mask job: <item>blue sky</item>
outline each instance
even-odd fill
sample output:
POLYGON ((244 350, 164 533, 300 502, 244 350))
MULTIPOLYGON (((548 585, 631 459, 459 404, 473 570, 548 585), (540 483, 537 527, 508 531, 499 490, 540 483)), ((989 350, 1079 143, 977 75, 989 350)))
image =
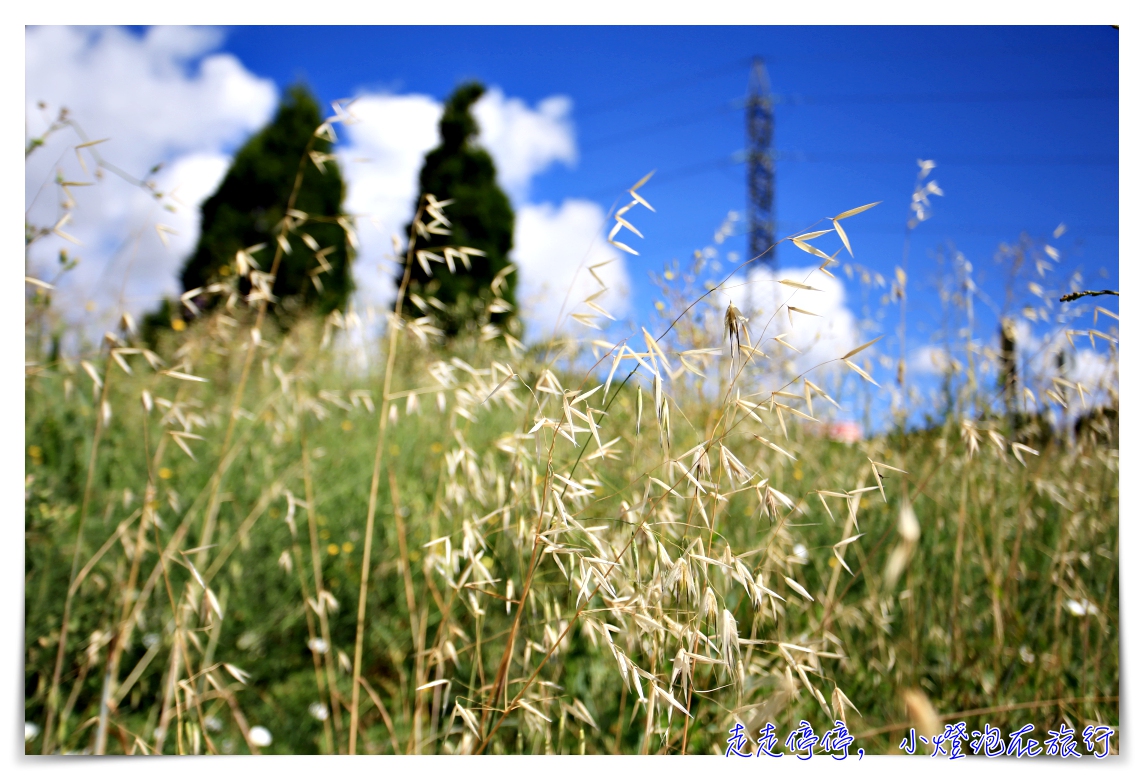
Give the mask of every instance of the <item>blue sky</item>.
MULTIPOLYGON (((954 246, 973 264, 975 282, 998 307, 1005 305, 1004 272, 993 260, 999 242, 1015 240, 1023 231, 1052 242, 1061 255, 1057 286, 1079 268, 1087 285, 1118 289, 1119 32, 1107 26, 1085 27, 480 27, 241 27, 225 29, 210 45, 201 45, 183 65, 192 74, 207 54, 230 53, 253 78, 271 81, 278 92, 300 78, 324 101, 361 95, 421 95, 441 102, 459 81, 474 77, 533 108, 554 95, 571 99, 562 119, 575 137, 573 153, 551 152, 549 162, 535 169, 513 200, 538 204, 590 200, 607 212, 630 184, 652 168, 659 171, 642 192, 658 211, 638 214, 640 256, 625 258, 630 289, 628 315, 637 321, 651 318, 655 293, 647 274, 708 245, 728 212, 745 210, 745 169, 734 157, 744 146, 743 99, 751 56, 764 56, 775 97, 776 212, 780 237, 845 209, 878 200, 884 204, 845 223, 858 262, 889 279, 902 261, 905 226, 919 158, 932 159, 943 196, 932 198, 932 217, 916 228, 911 239, 908 348, 912 352, 930 343, 939 324, 933 253, 939 245, 954 246), (1069 229, 1060 239, 1049 238, 1061 222, 1069 229)), ((897 355, 895 307, 882 324, 863 323, 862 337, 887 332, 886 351, 897 355)), ((883 289, 866 296, 872 310, 863 312, 860 286, 847 281, 846 301, 859 320, 872 315, 883 289)), ((786 243, 777 253, 780 266, 807 266, 812 259, 786 243)), ((996 331, 994 311, 980 304, 977 316, 983 342, 996 331)), ((744 255, 745 238, 733 234, 719 249, 744 255)), ((244 134, 236 132, 217 142, 222 153, 233 150, 244 134)))
POLYGON ((945 195, 932 220, 917 231, 918 246, 952 237, 966 253, 987 257, 997 242, 1025 230, 1048 233, 1064 220, 1073 239, 1084 241, 1084 267, 1104 266, 1115 276, 1118 226, 1118 32, 1110 28, 623 28, 294 28, 232 28, 224 45, 255 73, 272 77, 280 87, 302 78, 324 99, 351 96, 364 89, 445 96, 461 79, 477 78, 533 103, 556 93, 571 96, 581 160, 573 169, 557 166, 536 179, 534 193, 541 198, 592 197, 609 206, 616 191, 653 168, 661 173, 647 188, 662 218, 649 228, 646 257, 683 253, 703 243, 728 210, 744 208, 743 166, 718 163, 744 147, 742 110, 733 107, 746 93, 749 58, 759 54, 766 59, 774 93, 788 100, 776 108, 775 149, 825 158, 823 162, 779 161, 776 216, 791 229, 851 205, 884 199, 885 207, 851 229, 869 263, 886 271, 900 256, 902 227, 919 157, 934 159, 945 195))
MULTIPOLYGON (((654 293, 646 273, 706 245, 729 210, 745 210, 745 169, 732 156, 744 147, 743 96, 751 57, 764 57, 776 105, 776 215, 780 237, 850 207, 881 199, 882 206, 846 223, 859 262, 889 278, 902 261, 904 230, 919 157, 938 163, 932 175, 944 192, 911 239, 908 348, 928 341, 939 326, 931 253, 942 242, 952 242, 974 265, 977 284, 1003 307, 1004 271, 991 262, 999 242, 1015 240, 1023 230, 1046 239, 1062 221, 1068 229, 1059 243, 1065 268, 1082 270, 1090 286, 1118 288, 1119 32, 1109 27, 937 28, 758 27, 600 28, 241 28, 231 31, 225 46, 255 72, 273 77, 280 86, 301 77, 329 100, 366 89, 446 95, 461 79, 477 78, 533 103, 555 93, 571 97, 580 157, 574 167, 556 165, 534 179, 532 197, 549 201, 585 196, 609 209, 624 186, 653 168, 659 172, 643 191, 658 211, 641 217, 640 257, 627 260, 638 311, 649 312, 654 293)), ((802 253, 786 244, 780 249, 779 264, 806 266, 802 253)), ((746 239, 739 235, 723 247, 745 256, 746 239)), ((978 306, 984 334, 995 320, 987 306, 978 306)))

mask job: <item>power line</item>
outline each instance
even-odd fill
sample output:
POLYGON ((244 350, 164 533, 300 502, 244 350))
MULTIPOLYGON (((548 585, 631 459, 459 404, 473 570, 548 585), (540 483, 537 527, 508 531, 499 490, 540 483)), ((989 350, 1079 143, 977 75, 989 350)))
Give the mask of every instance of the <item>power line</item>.
POLYGON ((1065 54, 1105 53, 1118 56, 1116 45, 1089 45, 1053 46, 1051 50, 1038 49, 1000 48, 987 47, 944 50, 929 48, 923 51, 910 52, 897 49, 875 52, 856 52, 852 50, 839 54, 817 53, 800 56, 767 55, 765 59, 773 64, 843 62, 865 61, 869 62, 892 61, 952 60, 963 59, 979 61, 985 57, 1035 57, 1057 56, 1065 54))
MULTIPOLYGON (((945 155, 925 154, 925 158, 934 160, 941 166, 955 165, 1046 166, 1119 166, 1119 157, 1114 155, 1021 155, 1001 154, 969 155, 953 154, 945 155)), ((918 158, 892 154, 841 152, 809 153, 798 150, 775 151, 775 159, 782 162, 835 163, 846 163, 888 165, 915 165, 918 158)))
MULTIPOLYGON (((914 230, 921 230, 924 226, 932 232, 996 236, 1016 236, 1022 233, 1034 233, 1027 226, 1013 225, 996 225, 965 223, 944 223, 940 221, 928 220, 914 230)), ((865 223, 861 224, 856 222, 853 227, 845 228, 850 236, 861 235, 865 233, 902 235, 905 230, 905 223, 865 223)), ((1076 225, 1070 224, 1067 231, 1071 234, 1089 236, 1119 236, 1119 227, 1110 225, 1076 225)), ((779 224, 785 233, 803 229, 806 223, 784 222, 779 224)))
POLYGON ((831 105, 861 103, 870 104, 943 103, 997 102, 1033 102, 1063 100, 1094 100, 1119 99, 1119 94, 1114 90, 1081 90, 1017 91, 989 93, 985 92, 901 94, 894 93, 880 94, 860 94, 808 95, 792 94, 775 97, 776 104, 790 106, 813 105, 831 105))
MULTIPOLYGON (((983 57, 1044 57, 1045 51, 1007 48, 959 48, 955 50, 937 50, 931 49, 915 52, 894 51, 832 54, 818 53, 801 57, 766 55, 765 60, 774 63, 797 63, 909 61, 952 59, 966 59, 979 60, 983 57)), ((675 91, 682 87, 739 71, 743 66, 751 63, 751 58, 743 57, 703 72, 652 84, 615 97, 602 100, 577 110, 578 117, 590 116, 621 108, 675 91)), ((1051 49, 1052 55, 1086 53, 1117 53, 1110 46, 1092 45, 1056 46, 1051 49)))
MULTIPOLYGON (((955 93, 836 95, 771 95, 772 105, 785 108, 795 107, 858 104, 951 104, 981 102, 1033 102, 1063 100, 1096 100, 1119 99, 1118 93, 1105 90, 1065 90, 1063 91, 979 93, 955 93)), ((588 151, 648 136, 656 133, 723 116, 746 107, 750 99, 748 95, 678 114, 626 131, 588 140, 581 145, 581 151, 588 151)))
POLYGON ((663 130, 668 130, 729 114, 744 107, 741 101, 727 101, 716 106, 680 114, 639 127, 629 131, 621 132, 586 141, 581 146, 581 151, 588 151, 601 148, 621 142, 647 136, 663 130))
POLYGON ((628 106, 634 103, 668 92, 676 91, 679 87, 703 81, 739 70, 751 61, 747 58, 741 58, 734 61, 710 70, 680 78, 663 82, 630 92, 623 95, 590 105, 575 112, 580 116, 589 116, 628 106))
MULTIPOLYGON (((722 167, 730 167, 741 164, 742 160, 731 156, 724 155, 719 157, 675 168, 657 172, 653 180, 657 186, 692 177, 722 167)), ((588 198, 604 198, 618 195, 632 185, 629 181, 609 187, 597 189, 581 196, 588 198)))
MULTIPOLYGON (((1114 166, 1119 164, 1118 157, 1095 155, 960 155, 926 154, 925 158, 935 160, 941 167, 952 166, 1114 166)), ((842 163, 915 166, 917 157, 889 154, 835 152, 820 153, 806 152, 798 150, 773 150, 772 155, 777 163, 842 163)), ((726 168, 744 164, 747 151, 740 150, 735 153, 660 171, 653 181, 655 185, 661 185, 698 175, 721 168, 726 168)), ((623 191, 631 182, 622 182, 608 188, 603 188, 587 193, 584 197, 607 197, 623 191)))
MULTIPOLYGON (((659 172, 653 180, 657 186, 670 184, 722 168, 729 168, 742 163, 729 155, 677 168, 659 172)), ((928 229, 967 234, 1005 236, 1012 236, 1028 230, 1028 226, 1008 225, 992 225, 961 223, 947 224, 939 220, 925 222, 922 226, 928 229)), ((904 230, 904 223, 856 223, 852 229, 848 228, 849 233, 901 234, 904 230)), ((1097 236, 1119 236, 1119 227, 1115 225, 1069 225, 1069 232, 1076 235, 1097 236)), ((579 197, 594 198, 613 196, 630 186, 630 181, 611 187, 584 194, 579 197)), ((804 228, 806 224, 782 221, 775 224, 777 232, 790 232, 804 228)))

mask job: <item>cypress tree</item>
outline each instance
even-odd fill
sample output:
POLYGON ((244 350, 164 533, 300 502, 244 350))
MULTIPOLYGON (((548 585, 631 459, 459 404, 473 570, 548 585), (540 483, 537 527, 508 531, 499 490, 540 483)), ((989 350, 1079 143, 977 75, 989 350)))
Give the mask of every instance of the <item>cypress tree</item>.
MULTIPOLYGON (((201 207, 201 230, 197 248, 185 263, 181 276, 183 290, 191 290, 235 274, 235 254, 242 248, 265 242, 269 250, 259 254, 262 270, 269 272, 277 228, 285 212, 305 148, 323 121, 317 102, 305 87, 297 85, 287 90, 272 121, 243 145, 217 190, 201 207)), ((353 288, 350 250, 344 229, 336 222, 342 214, 345 187, 336 161, 327 158, 333 147, 326 137, 316 137, 312 147, 325 172, 309 159, 302 163, 303 177, 293 208, 309 216, 288 238, 291 251, 282 257, 272 290, 279 303, 270 307, 282 325, 307 310, 323 315, 344 307, 353 288), (330 269, 315 276, 312 272, 321 266, 320 253, 330 269)), ((248 294, 250 287, 247 278, 240 281, 240 291, 248 294)), ((205 306, 216 302, 206 299, 205 306)))
MULTIPOLYGON (((414 249, 434 250, 443 246, 470 247, 484 251, 485 257, 471 256, 471 269, 458 265, 453 274, 442 264, 431 264, 429 275, 414 259, 409 291, 424 297, 435 296, 448 310, 441 315, 443 329, 451 336, 483 317, 496 296, 491 289, 492 280, 510 264, 508 255, 512 248, 514 214, 508 198, 496 183, 496 169, 489 153, 474 144, 479 127, 471 112, 471 107, 485 91, 481 83, 469 82, 458 87, 447 100, 439 126, 440 144, 426 155, 419 180, 418 206, 427 192, 442 201, 449 199, 454 201, 443 210, 451 225, 451 235, 415 236, 414 249)), ((516 274, 508 274, 500 288, 500 297, 515 309, 516 274)), ((512 313, 498 312, 489 316, 490 321, 519 333, 519 321, 512 313)))

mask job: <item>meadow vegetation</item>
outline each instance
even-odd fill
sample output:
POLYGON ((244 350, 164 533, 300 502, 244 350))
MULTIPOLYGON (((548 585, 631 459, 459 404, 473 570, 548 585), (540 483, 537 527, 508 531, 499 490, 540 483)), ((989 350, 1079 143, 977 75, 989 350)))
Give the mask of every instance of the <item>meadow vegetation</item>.
MULTIPOLYGON (((590 331, 611 316, 592 298, 566 303, 579 335, 524 345, 498 327, 503 311, 486 308, 474 326, 446 339, 435 302, 408 294, 412 269, 463 273, 468 247, 409 248, 397 301, 379 336, 364 339, 365 369, 354 362, 346 331, 362 328, 352 312, 303 319, 279 331, 268 290, 288 242, 310 215, 281 219, 254 266, 245 250, 203 286, 218 300, 147 349, 129 319, 80 356, 52 353, 53 314, 44 282, 30 284, 26 316, 25 712, 28 752, 164 753, 719 753, 736 721, 752 736, 769 721, 781 736, 806 719, 819 734, 842 720, 866 753, 896 752, 906 731, 958 720, 1001 728, 1119 725, 1118 444, 1116 379, 1086 388, 1060 374, 1021 375, 1018 411, 984 378, 991 356, 971 350, 946 372, 947 403, 925 426, 900 424, 852 443, 831 440, 817 424, 841 408, 855 409, 874 387, 868 358, 882 345, 857 343, 825 365, 798 374, 779 327, 798 328, 803 313, 782 303, 761 322, 717 301, 718 285, 701 261, 665 280, 663 316, 616 343, 590 331), (1080 408, 1084 425, 1058 422, 1080 408)), ((818 248, 832 233, 851 248, 844 227, 868 208, 859 206, 785 241, 830 274, 842 261, 818 248)), ((633 187, 608 236, 617 252, 632 251, 645 179, 633 187)), ((448 201, 424 195, 413 231, 448 233, 448 201)), ((1105 346, 1115 366, 1115 327, 1068 332, 1105 346)), ((773 284, 784 296, 815 286, 814 277, 773 284)), ((51 232, 28 229, 29 246, 51 232)), ((1087 313, 1100 301, 1067 304, 1087 313)))

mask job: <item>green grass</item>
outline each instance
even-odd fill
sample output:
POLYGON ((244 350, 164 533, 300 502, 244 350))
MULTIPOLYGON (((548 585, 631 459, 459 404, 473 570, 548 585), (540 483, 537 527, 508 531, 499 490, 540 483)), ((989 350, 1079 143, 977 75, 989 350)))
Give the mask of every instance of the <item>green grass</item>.
MULTIPOLYGON (((903 430, 844 445, 817 437, 800 418, 822 416, 828 401, 869 409, 869 389, 860 378, 880 356, 872 341, 811 370, 810 380, 831 388, 832 400, 791 370, 789 349, 770 332, 786 301, 746 332, 737 309, 711 309, 713 288, 701 252, 688 270, 659 277, 662 336, 633 334, 626 347, 570 338, 526 348, 495 324, 491 305, 445 346, 433 301, 404 297, 415 257, 409 249, 396 310, 403 323, 366 347, 371 370, 359 376, 345 369, 345 350, 330 347, 346 318, 298 319, 289 333, 277 333, 265 300, 244 303, 238 284, 245 260, 202 291, 208 310, 148 353, 127 327, 77 363, 43 347, 63 334, 42 287, 26 303, 25 720, 42 731, 25 742, 26 752, 221 753, 722 753, 737 721, 751 737, 772 721, 781 739, 804 719, 821 734, 841 717, 866 753, 894 752, 908 728, 936 729, 940 720, 997 725, 1004 735, 1032 722, 1042 740, 1056 726, 1119 725, 1119 473, 1116 383, 1083 391, 1110 406, 1074 435, 1036 424, 1012 431, 999 399, 981 387, 992 358, 969 338, 964 363, 945 376, 946 410, 922 430, 903 430), (718 355, 729 332, 748 349, 718 355)), ((1078 384, 1024 371, 1034 406, 1087 404, 1078 384)), ((276 275, 288 240, 310 217, 280 221, 262 282, 276 275)), ((415 231, 447 233, 441 206, 427 197, 414 217, 415 231)), ((942 297, 951 324, 967 301, 955 292, 942 297)), ((1033 312, 1063 329, 1078 312, 1033 312)), ((50 232, 26 226, 29 244, 50 232)), ((1104 336, 1115 367, 1115 335, 1104 336)))
MULTIPOLYGON (((741 648, 745 676, 740 686, 717 664, 697 664, 688 730, 687 753, 722 751, 735 713, 752 729, 771 719, 782 736, 804 718, 821 734, 832 721, 794 673, 795 696, 786 701, 787 663, 773 641, 833 652, 809 678, 829 703, 835 685, 856 705, 846 723, 867 753, 894 752, 908 727, 902 691, 921 689, 940 714, 986 710, 963 718, 973 730, 988 721, 1007 734, 1028 721, 1042 735, 1062 722, 1119 726, 1118 473, 1115 439, 1053 440, 1023 465, 985 440, 971 456, 955 421, 928 430, 882 436, 851 446, 816 438, 794 423, 785 442, 770 416, 759 431, 799 457, 793 463, 745 435, 749 421, 725 441, 742 461, 799 504, 801 512, 762 513, 754 491, 735 492, 716 514, 715 533, 705 530, 692 500, 661 501, 652 527, 673 561, 697 538, 715 560, 727 546, 786 601, 756 611, 743 587, 712 565, 692 564, 700 595, 708 583, 751 644, 741 648), (884 472, 885 502, 877 490, 861 494, 857 519, 862 537, 844 549, 852 574, 839 570, 831 548, 844 536, 846 501, 827 497, 833 519, 813 492, 874 486, 869 458, 909 472, 884 472), (883 580, 887 558, 899 543, 898 512, 908 494, 922 531, 905 571, 893 587, 883 580), (1069 599, 1095 604, 1096 614, 1077 617, 1067 609, 1069 599), (812 604, 783 584, 789 575, 815 596, 812 604)), ((212 617, 180 554, 165 559, 172 596, 195 600, 176 626, 164 577, 151 590, 119 663, 118 682, 127 677, 155 640, 162 646, 110 716, 108 751, 139 752, 134 737, 153 748, 173 646, 182 641, 198 670, 209 656, 250 673, 244 685, 220 668, 211 673, 249 723, 274 734, 266 753, 345 751, 352 681, 337 656, 353 658, 364 533, 379 415, 360 404, 345 410, 317 394, 367 389, 380 406, 380 376, 348 377, 316 343, 314 329, 300 328, 256 359, 235 433, 237 455, 223 478, 215 546, 203 554, 208 567, 228 552, 209 585, 223 606, 224 618, 212 617), (341 606, 328 614, 340 725, 311 716, 310 705, 329 699, 318 689, 298 568, 314 596, 307 509, 295 510, 298 553, 287 522, 287 490, 304 502, 303 434, 309 449, 318 557, 325 586, 341 606), (277 480, 282 487, 260 514, 250 515, 277 480), (295 379, 284 394, 275 365, 295 379)), ((528 470, 494 445, 507 431, 531 429, 533 412, 471 403, 475 423, 455 414, 456 386, 444 415, 435 410, 435 392, 421 396, 421 414, 408 416, 402 401, 382 456, 361 676, 384 703, 394 734, 363 689, 359 752, 406 752, 416 729, 423 753, 458 749, 465 725, 447 704, 459 700, 480 719, 514 618, 495 597, 476 594, 485 615, 477 616, 466 592, 455 598, 424 544, 449 534, 453 549, 485 543, 471 554, 500 582, 481 587, 503 595, 507 576, 520 594, 536 516, 511 488, 528 470), (404 519, 414 611, 409 612, 394 503, 404 519), (458 434, 474 455, 450 474, 447 456, 459 452, 458 434), (427 670, 414 657, 417 646, 441 649, 427 670), (428 711, 436 693, 441 721, 435 740, 428 711), (442 673, 451 686, 413 692, 442 673), (390 495, 390 470, 400 497, 390 495)), ((139 394, 182 400, 202 421, 190 460, 168 435, 162 458, 152 462, 158 523, 146 531, 138 578, 143 583, 159 563, 154 541, 166 545, 185 517, 188 533, 178 550, 198 547, 203 513, 241 366, 239 349, 221 357, 206 348, 227 344, 204 324, 186 337, 197 345, 192 369, 206 385, 158 375, 132 356, 133 377, 112 364, 107 400, 113 412, 99 445, 79 560, 82 567, 128 518, 132 522, 76 590, 61 678, 59 710, 73 697, 56 742, 63 750, 90 750, 98 726, 100 691, 124 596, 163 409, 144 414, 139 394)), ((548 555, 537 570, 509 675, 510 698, 538 665, 561 619, 574 623, 561 650, 543 665, 536 696, 551 725, 515 709, 486 748, 498 752, 681 752, 682 717, 657 709, 651 737, 609 649, 583 631, 583 618, 607 616, 599 593, 578 618, 577 592, 548 555), (559 707, 582 701, 599 727, 584 726, 559 707)), ((97 409, 86 373, 59 363, 34 368, 26 381, 25 719, 43 725, 78 528, 97 409)), ((687 480, 665 474, 649 393, 638 435, 633 382, 621 387, 622 371, 613 384, 600 438, 622 437, 619 460, 581 461, 572 478, 599 480, 592 500, 568 503, 570 513, 617 545, 633 535, 619 501, 637 502, 651 472, 686 496, 687 480)), ((207 733, 218 751, 248 752, 232 709, 211 683, 198 678, 202 712, 174 713, 163 750, 191 752, 197 723, 218 724, 207 733)), ((631 623, 615 641, 665 688, 679 641, 631 623)), ((700 442, 681 417, 708 431, 719 404, 680 383, 674 390, 673 457, 700 442)), ((397 362, 393 391, 433 385, 425 367, 448 353, 405 344, 397 362)), ((689 602, 685 587, 650 612, 718 637, 718 625, 689 602)), ((647 598, 656 552, 641 531, 635 544, 644 578, 629 584, 647 598)), ((451 351, 478 368, 504 357, 487 345, 457 344, 451 351)), ((568 474, 580 450, 559 438, 550 458, 554 472, 568 474)), ((512 363, 534 390, 539 360, 512 363)), ((569 369, 560 375, 566 388, 581 382, 569 369)), ((722 491, 740 487, 721 474, 722 491)), ((106 350, 94 366, 104 376, 106 350)), ((536 404, 518 385, 520 402, 536 404)), ((543 484, 544 457, 534 466, 543 484)))

